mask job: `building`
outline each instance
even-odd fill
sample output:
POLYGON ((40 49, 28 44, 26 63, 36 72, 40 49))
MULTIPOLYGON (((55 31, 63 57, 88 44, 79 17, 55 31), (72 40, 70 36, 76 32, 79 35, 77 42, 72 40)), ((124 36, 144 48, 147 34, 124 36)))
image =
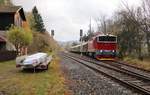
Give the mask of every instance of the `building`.
POLYGON ((19 27, 25 27, 26 21, 26 20, 23 8, 20 6, 0 6, 0 51, 3 50, 7 50, 11 49, 9 46, 9 45, 11 43, 7 42, 6 36, 6 33, 11 25, 15 25, 19 27))
MULTIPOLYGON (((22 7, 20 6, 0 6, 0 52, 9 51, 15 51, 15 49, 14 45, 13 45, 9 42, 7 41, 6 34, 11 25, 14 25, 20 27, 26 27, 26 19, 24 11, 22 7)), ((0 58, 1 60, 1 55, 0 58)))

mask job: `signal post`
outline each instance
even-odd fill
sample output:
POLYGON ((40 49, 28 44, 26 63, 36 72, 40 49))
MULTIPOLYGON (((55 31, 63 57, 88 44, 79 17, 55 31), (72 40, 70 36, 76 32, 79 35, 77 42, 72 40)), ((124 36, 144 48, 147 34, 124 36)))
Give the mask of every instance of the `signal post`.
POLYGON ((81 44, 80 51, 80 56, 82 56, 82 52, 83 48, 82 43, 83 45, 83 38, 82 40, 83 35, 83 31, 84 30, 80 29, 80 40, 81 44))

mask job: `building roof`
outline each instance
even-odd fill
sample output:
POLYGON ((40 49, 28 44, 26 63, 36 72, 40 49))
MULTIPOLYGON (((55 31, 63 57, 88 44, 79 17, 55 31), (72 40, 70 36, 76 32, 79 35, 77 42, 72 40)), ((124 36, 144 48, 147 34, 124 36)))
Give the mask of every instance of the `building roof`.
POLYGON ((18 11, 20 14, 21 18, 25 21, 26 21, 26 19, 23 8, 20 6, 0 6, 0 13, 16 13, 18 11))
POLYGON ((0 6, 0 13, 14 13, 18 11, 21 7, 22 6, 0 6))

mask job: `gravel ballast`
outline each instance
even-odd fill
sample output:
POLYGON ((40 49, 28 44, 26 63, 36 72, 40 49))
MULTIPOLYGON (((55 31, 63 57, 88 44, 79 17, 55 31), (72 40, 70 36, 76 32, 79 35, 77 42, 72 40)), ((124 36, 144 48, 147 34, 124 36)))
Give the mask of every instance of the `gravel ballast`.
POLYGON ((105 75, 98 74, 86 67, 82 65, 77 62, 64 57, 61 55, 60 54, 61 58, 61 68, 63 73, 64 73, 69 90, 74 94, 72 95, 140 95, 124 87, 119 84, 104 76, 105 75))

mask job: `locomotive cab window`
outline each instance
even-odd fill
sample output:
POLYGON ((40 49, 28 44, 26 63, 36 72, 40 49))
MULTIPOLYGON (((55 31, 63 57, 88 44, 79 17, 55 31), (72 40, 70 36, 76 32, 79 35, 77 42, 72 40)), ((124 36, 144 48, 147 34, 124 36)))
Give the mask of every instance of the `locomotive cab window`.
POLYGON ((98 36, 98 41, 111 41, 116 42, 116 37, 112 36, 100 36, 99 38, 98 36))

